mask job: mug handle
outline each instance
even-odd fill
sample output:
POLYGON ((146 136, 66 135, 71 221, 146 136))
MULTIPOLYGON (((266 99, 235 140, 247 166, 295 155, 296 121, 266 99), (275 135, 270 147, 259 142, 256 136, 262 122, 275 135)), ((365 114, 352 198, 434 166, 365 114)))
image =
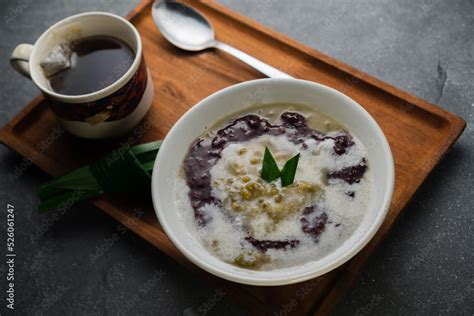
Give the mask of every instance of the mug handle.
POLYGON ((12 53, 10 60, 11 65, 17 72, 26 77, 30 78, 29 64, 29 60, 33 49, 33 45, 29 44, 22 43, 17 46, 12 53))

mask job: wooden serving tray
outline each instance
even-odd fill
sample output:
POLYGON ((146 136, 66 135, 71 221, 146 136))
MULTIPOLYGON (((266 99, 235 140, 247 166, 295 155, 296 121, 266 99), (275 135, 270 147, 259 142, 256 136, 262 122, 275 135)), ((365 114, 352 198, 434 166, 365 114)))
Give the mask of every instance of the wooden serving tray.
MULTIPOLYGON (((389 232, 404 208, 430 172, 450 148, 463 131, 465 123, 462 119, 438 107, 399 90, 353 68, 270 30, 213 2, 186 1, 206 15, 214 25, 218 38, 296 77, 321 83, 337 89, 350 96, 365 108, 377 121, 387 137, 393 152, 396 168, 396 181, 392 204, 384 223, 376 235, 364 249, 345 265, 316 279, 293 285, 274 287, 262 287, 242 285, 217 278, 201 270, 189 262, 172 244, 162 230, 154 214, 151 201, 140 201, 125 197, 108 196, 91 201, 100 209, 109 214, 168 255, 226 292, 230 293, 229 297, 245 306, 253 314, 305 314, 309 313, 324 314, 329 313, 354 280, 371 254, 389 232), (146 211, 144 217, 138 218, 131 216, 137 207, 146 211)), ((0 141, 13 150, 26 157, 43 170, 51 175, 56 176, 93 161, 112 148, 117 147, 122 143, 136 144, 164 138, 167 132, 176 120, 195 103, 219 89, 244 81, 263 76, 227 54, 212 50, 199 53, 189 53, 176 49, 163 38, 153 23, 150 10, 151 2, 144 0, 128 17, 139 30, 143 40, 145 58, 153 76, 155 94, 152 109, 139 127, 126 137, 112 141, 92 141, 79 139, 61 132, 46 101, 38 96, 0 131, 0 141)))

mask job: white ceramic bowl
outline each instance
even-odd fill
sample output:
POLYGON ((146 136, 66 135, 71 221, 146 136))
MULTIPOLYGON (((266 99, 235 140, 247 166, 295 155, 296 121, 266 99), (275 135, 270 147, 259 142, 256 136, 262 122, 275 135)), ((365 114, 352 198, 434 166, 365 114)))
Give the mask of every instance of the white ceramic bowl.
POLYGON ((166 137, 157 156, 152 177, 152 194, 155 211, 162 227, 175 246, 191 261, 206 271, 225 279, 245 284, 270 286, 294 283, 314 278, 338 267, 355 255, 370 241, 382 223, 390 205, 394 184, 394 163, 389 145, 381 129, 372 117, 357 103, 345 95, 329 87, 308 81, 292 79, 261 79, 238 84, 219 91, 206 98, 193 107, 177 121, 166 137), (256 271, 245 269, 223 262, 206 250, 188 231, 186 226, 179 218, 175 200, 175 181, 182 162, 191 142, 204 131, 205 127, 211 125, 221 118, 253 105, 281 102, 308 105, 333 117, 342 123, 362 141, 368 150, 368 158, 373 177, 373 191, 369 210, 354 234, 333 252, 317 261, 310 262, 300 266, 270 271, 256 271))

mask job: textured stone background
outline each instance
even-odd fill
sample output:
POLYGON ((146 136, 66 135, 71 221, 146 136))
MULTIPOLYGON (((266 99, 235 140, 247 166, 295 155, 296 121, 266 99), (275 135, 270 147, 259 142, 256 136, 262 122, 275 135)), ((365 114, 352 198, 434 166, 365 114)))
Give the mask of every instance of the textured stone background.
MULTIPOLYGON (((264 0, 258 1, 218 0, 224 4, 272 28, 394 85, 462 116, 468 122, 468 127, 456 145, 422 187, 391 234, 371 259, 358 280, 336 310, 336 314, 351 315, 441 314, 470 315, 474 314, 473 227, 473 187, 474 61, 474 2, 467 0, 358 0, 296 0, 264 0)), ((16 247, 17 257, 16 304, 18 312, 47 314, 84 313, 111 314, 162 314, 166 315, 239 314, 243 312, 219 293, 205 285, 132 233, 126 232, 113 220, 90 206, 80 205, 58 219, 52 214, 39 216, 36 212, 35 188, 48 177, 34 167, 29 168, 24 175, 13 181, 9 177, 23 159, 4 147, 0 147, 0 199, 3 205, 10 203, 16 206, 16 247), (106 245, 115 236, 119 237, 100 258, 92 262, 90 256, 98 246, 106 245), (31 238, 38 232, 43 232, 40 238, 31 238), (149 281, 149 290, 143 287, 149 281)), ((19 42, 32 42, 52 23, 71 14, 93 10, 103 10, 125 15, 139 0, 68 1, 64 0, 0 0, 0 125, 4 124, 38 93, 33 84, 16 74, 9 66, 9 54, 19 42)), ((0 285, 3 294, 6 284, 4 277, 6 267, 2 263, 0 285)), ((5 236, 5 221, 0 219, 2 244, 5 236)), ((4 293, 2 296, 0 311, 4 310, 4 293)))

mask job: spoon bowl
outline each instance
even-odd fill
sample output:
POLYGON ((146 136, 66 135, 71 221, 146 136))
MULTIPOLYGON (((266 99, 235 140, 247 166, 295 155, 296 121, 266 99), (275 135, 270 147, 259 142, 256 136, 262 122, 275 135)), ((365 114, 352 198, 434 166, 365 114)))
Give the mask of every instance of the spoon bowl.
POLYGON ((205 16, 198 11, 185 4, 173 1, 157 0, 152 7, 152 16, 156 25, 166 39, 178 48, 189 51, 199 51, 211 48, 217 48, 230 54, 269 77, 278 78, 292 78, 291 76, 239 50, 231 46, 216 40, 214 30, 211 24, 205 16))
POLYGON ((175 1, 158 1, 154 3, 152 11, 153 18, 157 26, 160 30, 164 37, 174 45, 184 50, 193 51, 200 51, 209 48, 214 47, 216 42, 214 30, 211 24, 205 17, 195 10, 188 6, 175 1))

